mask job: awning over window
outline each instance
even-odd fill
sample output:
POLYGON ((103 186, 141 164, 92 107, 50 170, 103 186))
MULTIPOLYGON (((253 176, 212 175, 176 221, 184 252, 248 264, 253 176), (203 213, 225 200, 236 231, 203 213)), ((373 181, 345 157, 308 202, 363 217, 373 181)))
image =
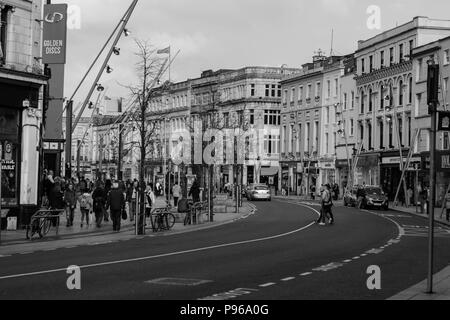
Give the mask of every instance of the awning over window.
POLYGON ((261 170, 261 176, 274 176, 279 173, 279 168, 277 167, 272 166, 270 167, 262 167, 261 170))

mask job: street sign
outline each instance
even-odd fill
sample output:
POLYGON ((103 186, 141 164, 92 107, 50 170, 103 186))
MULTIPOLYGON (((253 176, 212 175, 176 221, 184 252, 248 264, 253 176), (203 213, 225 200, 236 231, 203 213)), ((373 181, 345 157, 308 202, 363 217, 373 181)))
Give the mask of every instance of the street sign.
POLYGON ((67 28, 67 14, 68 4, 49 4, 44 6, 43 33, 43 48, 42 52, 43 58, 43 63, 48 64, 66 64, 66 50, 67 28))
POLYGON ((445 111, 442 111, 438 112, 438 131, 450 131, 450 112, 445 111))

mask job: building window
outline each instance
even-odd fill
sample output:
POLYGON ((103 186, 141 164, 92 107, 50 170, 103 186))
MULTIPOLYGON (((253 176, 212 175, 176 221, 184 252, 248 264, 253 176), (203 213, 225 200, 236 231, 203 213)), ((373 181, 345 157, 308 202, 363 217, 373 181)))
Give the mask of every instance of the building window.
POLYGON ((363 142, 364 140, 364 126, 362 122, 361 122, 359 126, 360 136, 360 141, 363 142))
POLYGON ((363 57, 361 60, 361 72, 364 73, 365 73, 365 60, 363 57))
POLYGON ((404 46, 405 45, 401 44, 399 46, 399 62, 403 62, 404 60, 404 46))
POLYGON ((290 139, 289 152, 294 152, 295 135, 294 134, 294 124, 291 124, 290 127, 290 139))
POLYGON ((344 93, 344 104, 343 109, 346 110, 347 108, 347 93, 344 93))
POLYGON ((393 123, 391 120, 389 123, 389 148, 394 148, 393 143, 393 123))
POLYGON ((287 104, 288 96, 288 90, 286 90, 288 89, 284 90, 283 103, 283 104, 287 104))
POLYGON ((372 112, 373 108, 373 93, 371 88, 369 91, 369 97, 368 95, 369 101, 369 112, 372 112))
POLYGON ((325 110, 325 124, 329 124, 330 116, 330 111, 329 107, 326 107, 325 110))
POLYGON ((450 150, 450 133, 448 132, 443 132, 443 150, 450 150))
POLYGON ((351 109, 353 110, 355 106, 355 94, 353 90, 351 93, 351 109))
POLYGON ((12 8, 11 6, 6 6, 2 9, 0 9, 0 65, 4 65, 6 63, 7 45, 8 40, 7 37, 8 34, 9 12, 12 8))
POLYGON ((412 55, 414 47, 414 40, 410 40, 409 43, 409 50, 410 48, 409 55, 409 60, 412 60, 412 55))
POLYGON ((373 57, 372 54, 369 58, 369 69, 370 71, 368 72, 373 72, 373 57))
POLYGON ((381 51, 380 54, 380 65, 382 69, 385 65, 385 51, 381 51))
POLYGON ((403 122, 402 118, 398 118, 399 133, 399 137, 400 139, 399 143, 403 148, 403 122))
POLYGON ((293 88, 291 89, 291 93, 290 102, 293 103, 294 103, 295 95, 295 88, 293 88))
POLYGON ((444 51, 444 65, 446 65, 450 64, 450 50, 448 49, 444 51))
POLYGON ((286 144, 287 134, 287 127, 285 126, 284 125, 282 129, 281 146, 281 152, 284 153, 286 152, 286 147, 285 149, 286 144))
POLYGON ((329 79, 327 82, 327 98, 330 98, 331 94, 331 83, 329 79))
POLYGON ((329 135, 327 132, 325 135, 325 154, 329 154, 329 135))
POLYGON ((368 146, 369 150, 372 150, 372 124, 370 123, 367 124, 368 134, 368 146))
POLYGON ((305 140, 304 147, 305 145, 304 151, 306 152, 310 152, 310 123, 308 123, 310 122, 306 123, 305 140))
POLYGON ((281 98, 282 90, 282 89, 281 85, 278 85, 278 98, 281 98))
POLYGON ((309 99, 311 98, 311 94, 312 86, 311 84, 308 84, 307 89, 307 94, 306 98, 309 99))
MULTIPOLYGON (((408 101, 410 105, 412 103, 413 91, 413 82, 412 78, 413 77, 409 78, 409 86, 408 91, 409 89, 408 96, 408 101)), ((448 78, 447 79, 448 81, 448 78)))
POLYGON ((383 149, 384 145, 384 125, 383 121, 380 121, 379 124, 379 137, 380 141, 379 141, 380 143, 379 148, 382 149, 383 149))
POLYGON ((270 85, 265 85, 265 97, 270 97, 270 85))
POLYGON ((394 48, 390 48, 390 65, 392 66, 394 63, 394 48))
POLYGON ((251 108, 250 113, 249 121, 251 125, 255 124, 255 116, 253 108, 252 110, 251 108))
POLYGON ((334 97, 337 97, 339 92, 338 93, 339 89, 339 84, 338 79, 335 79, 334 82, 334 97))
POLYGON ((315 97, 320 97, 321 95, 321 83, 319 82, 316 83, 315 97))
POLYGON ((254 97, 256 95, 255 84, 251 84, 251 97, 254 97))
POLYGON ((265 110, 264 120, 264 124, 267 125, 280 125, 280 111, 272 110, 265 110))
POLYGON ((350 119, 350 136, 354 136, 354 119, 350 119))
POLYGON ((303 86, 300 86, 299 88, 298 95, 298 99, 300 102, 303 98, 303 86))
POLYGON ((384 108, 384 103, 385 97, 384 92, 385 90, 383 85, 381 85, 380 88, 380 109, 383 110, 384 108))
POLYGON ((400 81, 399 84, 399 101, 398 99, 399 103, 399 106, 403 106, 404 99, 403 101, 404 95, 404 90, 403 81, 400 81))
POLYGON ((360 113, 363 114, 365 110, 365 98, 364 91, 362 91, 361 94, 361 108, 360 113))
POLYGON ((277 96, 276 91, 277 87, 276 85, 272 85, 271 97, 275 97, 277 96))
POLYGON ((279 154, 279 149, 280 137, 275 135, 265 135, 264 138, 264 152, 269 155, 278 154, 279 154))

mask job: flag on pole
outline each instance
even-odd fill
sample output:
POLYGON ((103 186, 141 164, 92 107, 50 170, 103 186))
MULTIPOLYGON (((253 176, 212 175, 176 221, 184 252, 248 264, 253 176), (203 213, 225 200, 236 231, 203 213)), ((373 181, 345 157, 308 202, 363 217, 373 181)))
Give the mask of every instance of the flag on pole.
POLYGON ((157 54, 170 54, 170 46, 164 49, 159 50, 158 49, 157 54))

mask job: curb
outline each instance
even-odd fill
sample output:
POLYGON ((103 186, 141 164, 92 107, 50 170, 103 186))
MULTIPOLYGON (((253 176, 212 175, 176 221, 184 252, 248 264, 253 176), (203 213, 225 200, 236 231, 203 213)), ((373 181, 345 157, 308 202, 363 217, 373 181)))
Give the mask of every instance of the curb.
MULTIPOLYGON (((428 216, 424 216, 418 213, 405 211, 402 211, 391 207, 390 209, 393 211, 404 213, 406 213, 422 218, 426 220, 429 220, 428 216)), ((450 227, 450 222, 443 221, 435 219, 435 223, 437 223, 445 226, 450 227)))
MULTIPOLYGON (((257 211, 256 207, 252 204, 248 204, 250 208, 250 212, 246 214, 236 218, 226 221, 209 224, 210 225, 206 224, 202 226, 196 227, 186 230, 172 231, 157 233, 152 233, 144 235, 129 235, 130 239, 129 240, 142 238, 168 236, 175 235, 197 231, 205 230, 233 223, 243 219, 245 219, 252 215, 257 211)), ((37 239, 35 243, 50 243, 55 242, 59 240, 65 240, 78 239, 101 236, 110 235, 114 234, 114 232, 89 232, 91 233, 86 233, 69 236, 56 237, 56 236, 51 237, 47 237, 41 240, 37 239)), ((2 242, 0 246, 5 248, 10 247, 27 244, 31 244, 34 242, 29 240, 25 240, 20 242, 14 242, 14 240, 11 240, 10 244, 2 242)), ((132 227, 123 228, 122 231, 130 231, 134 230, 134 226, 130 226, 132 227)))

